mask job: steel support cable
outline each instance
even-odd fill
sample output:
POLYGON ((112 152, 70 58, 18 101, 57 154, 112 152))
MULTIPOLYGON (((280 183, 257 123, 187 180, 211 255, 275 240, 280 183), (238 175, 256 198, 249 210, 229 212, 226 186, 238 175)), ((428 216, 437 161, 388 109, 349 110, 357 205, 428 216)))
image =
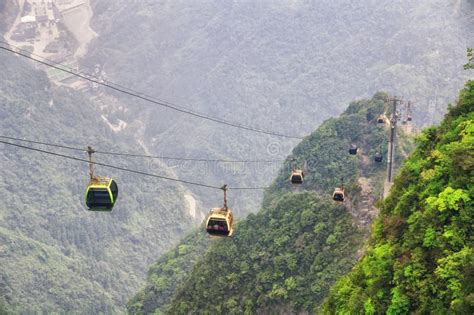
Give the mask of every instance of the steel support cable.
MULTIPOLYGON (((97 150, 95 150, 95 153, 107 155, 119 156, 138 157, 157 159, 171 160, 184 161, 207 162, 237 163, 280 163, 285 161, 284 159, 266 160, 242 160, 220 159, 191 158, 173 157, 154 155, 147 155, 137 154, 118 152, 112 152, 97 150)), ((87 152, 87 148, 81 148, 63 145, 31 140, 8 136, 0 135, 0 138, 22 142, 60 148, 76 151, 87 152)))
MULTIPOLYGON (((222 190, 222 186, 216 186, 200 183, 188 181, 150 173, 140 171, 98 162, 91 162, 88 160, 74 157, 58 153, 35 148, 29 147, 23 145, 12 143, 6 141, 0 140, 0 143, 24 149, 38 152, 76 161, 102 166, 127 172, 134 173, 139 175, 148 176, 161 179, 197 186, 214 189, 222 190)), ((234 187, 236 188, 229 187, 229 189, 238 190, 261 190, 269 187, 234 187)))
MULTIPOLYGON (((24 53, 16 51, 7 47, 0 46, 0 49, 13 53, 44 65, 70 74, 88 81, 111 89, 130 96, 164 107, 186 114, 225 125, 249 131, 278 137, 282 137, 292 139, 303 139, 303 137, 283 134, 255 128, 228 121, 218 118, 209 116, 205 114, 189 110, 169 102, 155 99, 142 93, 131 90, 131 89, 119 87, 119 85, 112 82, 108 83, 106 81, 94 79, 89 75, 75 72, 75 71, 68 69, 59 66, 33 57, 24 53)), ((0 43, 11 46, 8 43, 0 41, 0 43)))

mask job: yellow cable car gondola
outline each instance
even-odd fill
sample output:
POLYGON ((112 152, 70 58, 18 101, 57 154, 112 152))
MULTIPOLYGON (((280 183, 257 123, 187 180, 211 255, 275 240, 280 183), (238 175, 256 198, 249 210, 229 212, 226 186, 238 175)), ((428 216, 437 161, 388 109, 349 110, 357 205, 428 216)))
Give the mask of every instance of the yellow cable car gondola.
POLYGON ((304 173, 302 169, 298 169, 295 161, 297 160, 294 158, 291 159, 292 163, 292 171, 289 178, 291 183, 294 184, 302 184, 304 180, 304 173))
POLYGON ((345 200, 345 195, 344 190, 343 179, 341 176, 341 187, 336 187, 333 193, 333 197, 332 195, 333 200, 337 201, 342 202, 345 200))
POLYGON ((344 191, 342 188, 338 187, 336 187, 333 194, 333 200, 338 201, 344 201, 345 198, 344 191))
POLYGON ((92 160, 92 155, 95 151, 89 146, 87 152, 89 156, 89 163, 90 181, 88 186, 86 190, 85 198, 86 204, 89 210, 94 211, 112 211, 113 206, 114 206, 118 196, 118 187, 116 183, 112 178, 95 176, 94 171, 92 160))
POLYGON ((208 234, 212 236, 225 237, 230 237, 233 233, 233 215, 230 208, 227 207, 227 200, 226 196, 227 190, 227 185, 225 185, 221 188, 224 192, 224 206, 221 208, 212 208, 206 221, 206 230, 208 234))
POLYGON ((304 180, 304 173, 303 171, 299 169, 296 169, 292 171, 290 178, 291 183, 294 184, 302 184, 304 180))

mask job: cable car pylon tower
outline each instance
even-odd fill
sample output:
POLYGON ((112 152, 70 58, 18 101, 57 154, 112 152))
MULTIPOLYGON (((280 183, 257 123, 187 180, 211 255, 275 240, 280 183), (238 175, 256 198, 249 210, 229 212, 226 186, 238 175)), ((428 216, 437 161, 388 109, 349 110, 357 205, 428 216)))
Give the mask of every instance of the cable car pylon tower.
POLYGON ((397 123, 398 119, 397 108, 397 104, 402 100, 394 96, 393 98, 389 98, 388 101, 389 103, 392 102, 392 111, 391 116, 389 120, 390 126, 390 131, 388 147, 387 157, 387 177, 386 182, 384 186, 384 198, 387 196, 393 183, 393 172, 394 162, 395 148, 397 123))

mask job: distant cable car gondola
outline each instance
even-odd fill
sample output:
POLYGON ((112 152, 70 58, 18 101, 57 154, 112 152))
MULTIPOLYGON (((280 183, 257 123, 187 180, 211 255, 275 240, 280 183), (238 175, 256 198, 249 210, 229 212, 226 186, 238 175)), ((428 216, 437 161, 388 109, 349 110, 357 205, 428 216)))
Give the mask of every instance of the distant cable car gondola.
POLYGON ((344 190, 342 188, 338 187, 336 187, 333 194, 333 200, 338 201, 344 201, 345 197, 344 194, 344 190))
POLYGON ((383 155, 381 153, 377 152, 374 156, 374 161, 377 162, 382 162, 383 158, 383 155))
POLYGON ((221 208, 212 208, 206 221, 206 230, 208 234, 212 236, 227 237, 231 236, 233 233, 233 215, 230 208, 227 207, 227 200, 226 195, 227 189, 227 185, 225 185, 221 188, 224 192, 224 206, 221 208))
POLYGON ((358 149, 357 145, 353 144, 352 144, 349 149, 349 154, 354 155, 356 155, 358 150, 358 149))
POLYGON ((294 184, 302 184, 304 180, 304 173, 302 170, 296 169, 292 171, 290 178, 291 183, 294 184))
POLYGON ((342 202, 345 200, 344 187, 343 181, 343 177, 341 177, 341 185, 340 187, 336 187, 333 193, 333 197, 332 195, 333 200, 337 201, 342 202))
POLYGON ((290 182, 293 184, 302 184, 304 180, 304 173, 302 169, 297 168, 296 161, 296 160, 294 157, 292 160, 292 171, 290 177, 290 182))
POLYGON ((94 211, 112 211, 113 206, 114 206, 118 196, 118 187, 116 183, 112 178, 95 176, 94 171, 92 160, 92 155, 95 151, 89 146, 87 152, 89 156, 89 163, 90 181, 85 193, 86 204, 89 210, 94 211))

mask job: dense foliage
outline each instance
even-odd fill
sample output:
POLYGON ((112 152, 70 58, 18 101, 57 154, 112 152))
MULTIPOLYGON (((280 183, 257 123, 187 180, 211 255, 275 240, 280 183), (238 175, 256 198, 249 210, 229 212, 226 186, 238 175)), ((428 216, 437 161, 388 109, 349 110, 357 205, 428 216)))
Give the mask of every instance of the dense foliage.
POLYGON ((344 207, 335 203, 327 197, 322 199, 314 192, 284 194, 275 202, 275 206, 251 215, 237 226, 235 235, 232 239, 218 240, 206 255, 203 261, 197 264, 189 278, 180 286, 167 312, 173 314, 194 314, 198 313, 217 314, 253 314, 257 312, 268 311, 280 306, 295 309, 311 310, 320 302, 335 279, 349 270, 361 240, 352 223, 351 218, 344 207))
POLYGON ((275 307, 311 311, 316 308, 324 297, 331 283, 354 263, 355 254, 363 242, 360 231, 353 227, 353 220, 345 208, 328 200, 335 186, 339 184, 339 176, 346 177, 346 191, 351 198, 351 206, 357 209, 357 196, 360 190, 355 179, 362 175, 378 177, 385 169, 385 163, 375 164, 370 157, 375 151, 386 152, 386 130, 375 123, 376 117, 385 110, 384 102, 386 95, 378 92, 371 100, 362 100, 352 103, 340 118, 330 119, 298 145, 282 167, 280 175, 266 194, 263 209, 256 215, 251 214, 237 225, 235 235, 230 240, 217 240, 202 259, 208 240, 199 233, 193 234, 155 264, 149 272, 146 287, 128 303, 128 312, 135 314, 157 313, 166 311, 177 314, 202 312, 217 313, 238 313, 240 306, 245 308, 247 313, 266 311, 271 312, 275 307), (311 192, 298 192, 288 184, 289 168, 293 159, 305 166, 305 183, 302 189, 311 192), (350 143, 357 143, 361 149, 359 156, 349 156, 348 151, 350 143))
POLYGON ((352 272, 338 281, 324 305, 323 313, 358 314, 407 314, 412 312, 424 314, 474 314, 474 241, 473 237, 474 213, 474 81, 469 81, 461 92, 457 106, 450 108, 441 126, 426 129, 417 141, 417 149, 405 163, 392 189, 391 194, 382 204, 381 213, 374 226, 371 245, 362 261, 356 265, 352 272))
POLYGON ((200 229, 191 233, 178 244, 174 249, 169 251, 165 254, 154 264, 149 268, 146 286, 127 303, 127 308, 129 313, 143 313, 147 314, 152 313, 161 308, 169 303, 171 298, 175 292, 178 285, 182 282, 183 278, 191 272, 196 264, 200 261, 209 247, 210 243, 204 229, 200 229))

